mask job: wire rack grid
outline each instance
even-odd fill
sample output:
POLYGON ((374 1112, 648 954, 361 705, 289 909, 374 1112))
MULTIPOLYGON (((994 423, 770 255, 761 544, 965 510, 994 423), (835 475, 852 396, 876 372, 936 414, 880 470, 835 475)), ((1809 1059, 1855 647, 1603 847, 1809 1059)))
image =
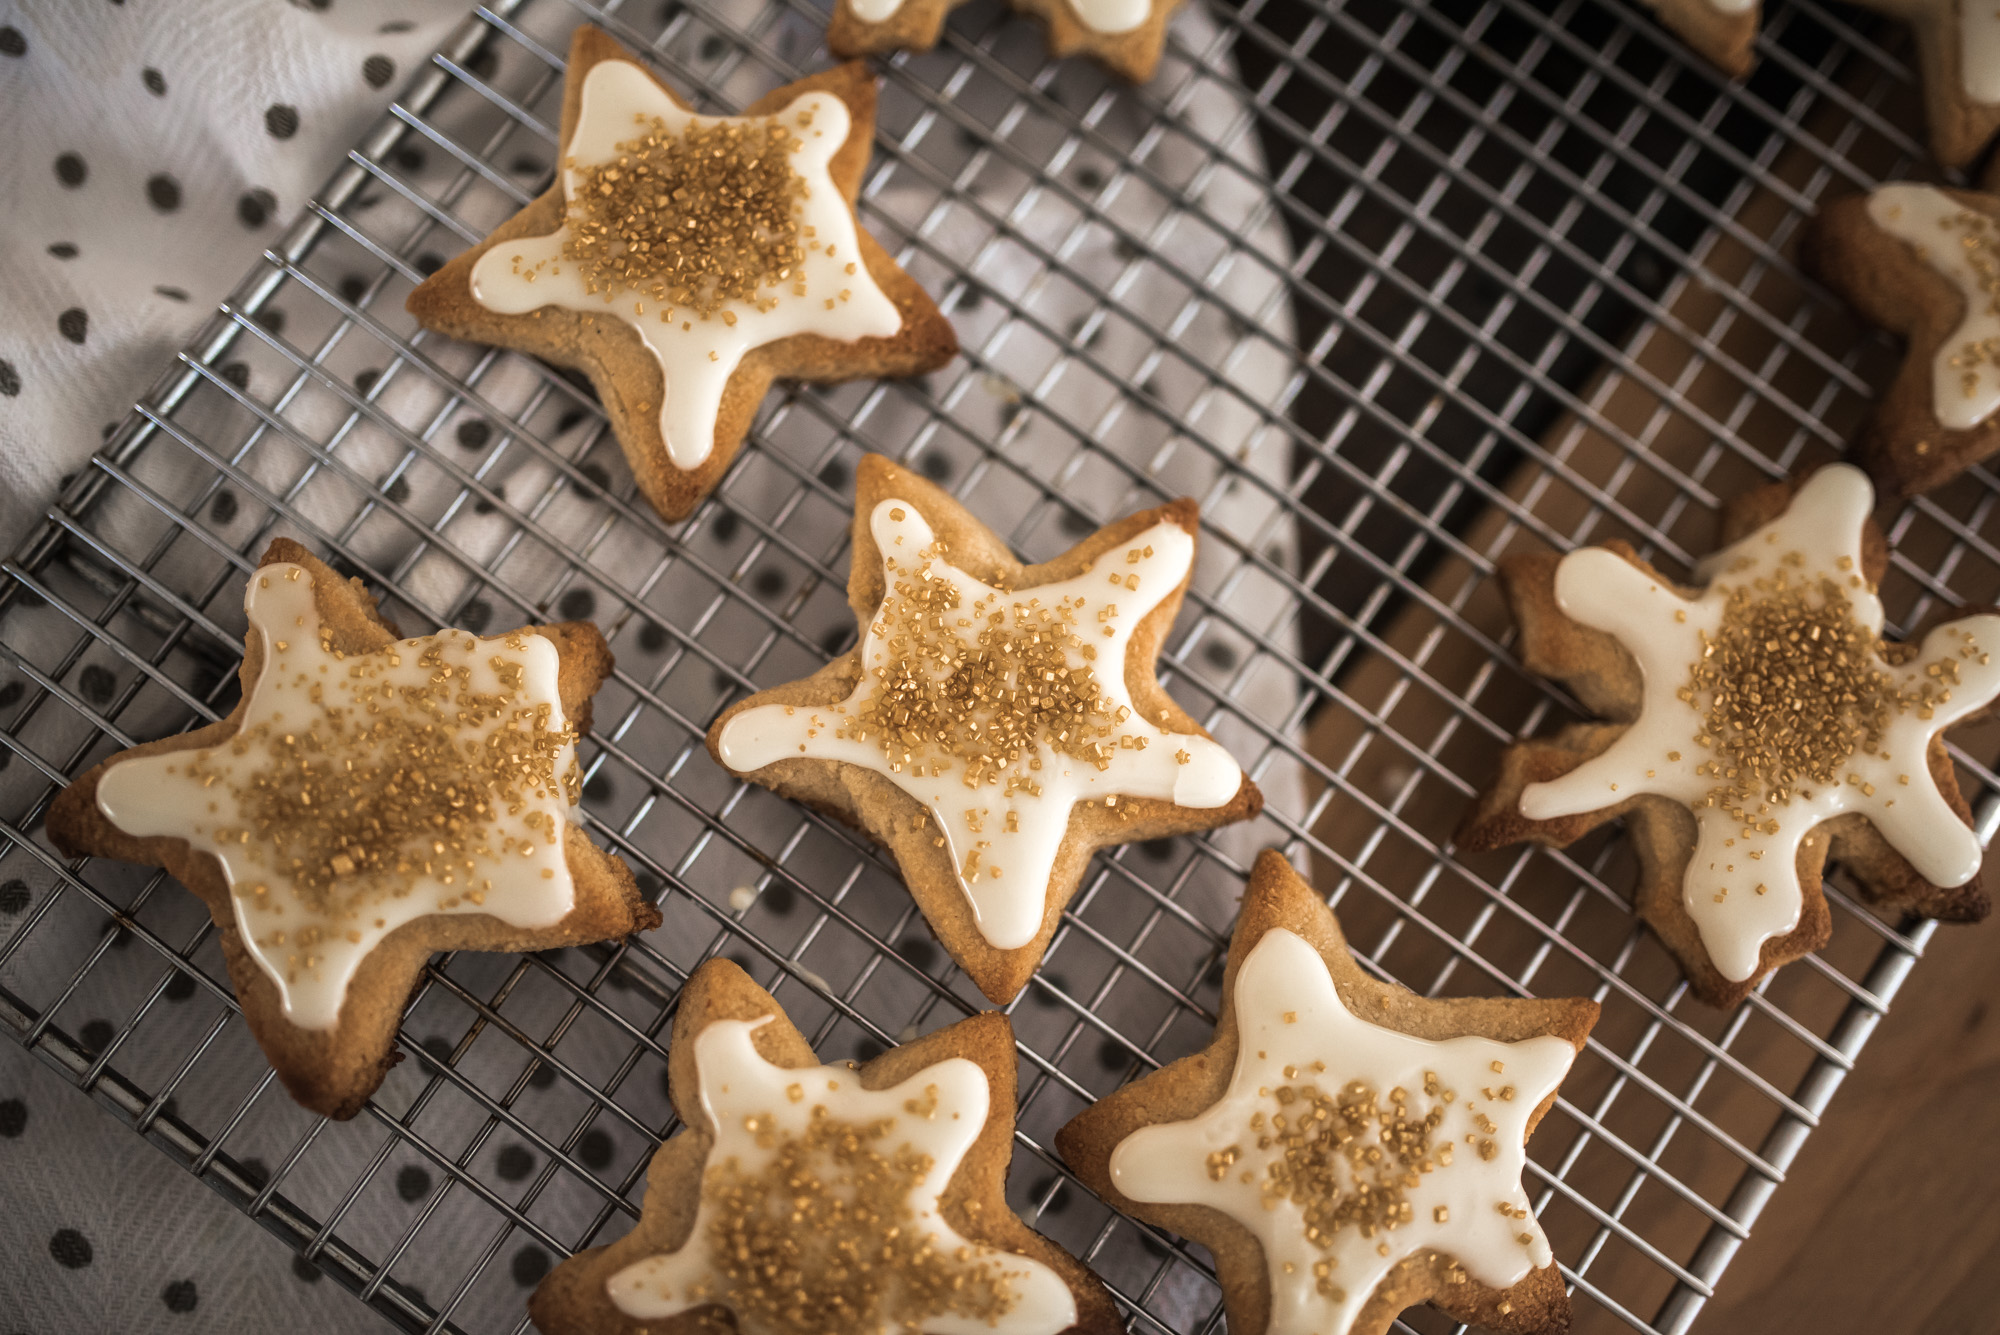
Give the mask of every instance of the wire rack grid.
MULTIPOLYGON (((957 11, 937 52, 889 61, 863 219, 955 318, 967 355, 924 381, 780 393, 716 495, 676 527, 646 512, 581 382, 522 358, 425 336, 401 312, 409 286, 531 197, 550 179, 566 33, 585 19, 607 25, 707 107, 728 110, 822 62, 823 11, 805 0, 680 4, 515 0, 478 9, 62 495, 0 584, 0 1003, 9 1031, 393 1323, 406 1329, 519 1330, 524 1293, 556 1257, 618 1235, 636 1214, 648 1155, 675 1128, 663 1089, 665 1038, 678 985, 702 959, 726 952, 773 989, 825 1058, 864 1057, 978 1008, 880 856, 848 833, 714 770, 699 739, 724 703, 812 668, 853 641, 844 595, 848 480, 864 448, 921 466, 1037 560, 1119 513, 1181 493, 1205 503, 1199 579, 1161 664, 1169 689, 1242 758, 1272 800, 1254 828, 1117 849, 1098 860, 1014 1018, 1024 1064, 1013 1205, 1101 1273, 1140 1330, 1220 1330, 1220 1297, 1203 1253, 1110 1212, 1063 1173, 1049 1139, 1084 1102, 1206 1041, 1242 871, 1267 843, 1311 864, 1368 966, 1426 993, 1592 995, 1606 1017, 1534 1144, 1531 1184, 1586 1329, 1686 1330, 1928 939, 1929 925, 1885 922, 1834 876, 1835 941, 1724 1016, 1700 1006, 1626 909, 1633 867, 1617 839, 1469 859, 1450 849, 1450 829, 1506 739, 1574 716, 1573 703, 1515 667, 1487 575, 1507 549, 1624 536, 1669 571, 1701 555, 1720 498, 1836 453, 1895 358, 1798 273, 1789 245, 1821 196, 1923 170, 1907 34, 1815 3, 1771 5, 1752 80, 1723 83, 1631 6, 1586 0, 1222 0, 1178 17, 1161 77, 1138 91, 1042 56, 1037 33, 988 0, 957 11), (639 870, 667 925, 616 947, 434 960, 405 1017, 403 1062, 355 1122, 321 1123, 283 1098, 236 1014, 207 915, 154 871, 56 856, 38 825, 54 791, 109 750, 224 714, 235 701, 242 577, 273 534, 296 535, 369 583, 405 628, 594 617, 620 656, 584 750, 589 828, 639 870)), ((1979 472, 1895 516, 1885 601, 1897 626, 2000 593, 1996 479, 1979 472)), ((2000 821, 1989 733, 1955 751, 1984 832, 2000 821)))

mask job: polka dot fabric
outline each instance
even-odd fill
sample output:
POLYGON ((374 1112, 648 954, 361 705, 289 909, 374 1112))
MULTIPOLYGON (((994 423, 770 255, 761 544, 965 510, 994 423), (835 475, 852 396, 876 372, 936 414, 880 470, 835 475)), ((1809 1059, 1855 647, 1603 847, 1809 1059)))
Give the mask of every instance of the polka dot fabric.
POLYGON ((284 226, 467 8, 467 0, 341 0, 293 5, 263 0, 128 0, 124 3, 0 4, 0 105, 8 109, 8 133, 0 136, 0 415, 0 539, 9 548, 125 412, 284 226))

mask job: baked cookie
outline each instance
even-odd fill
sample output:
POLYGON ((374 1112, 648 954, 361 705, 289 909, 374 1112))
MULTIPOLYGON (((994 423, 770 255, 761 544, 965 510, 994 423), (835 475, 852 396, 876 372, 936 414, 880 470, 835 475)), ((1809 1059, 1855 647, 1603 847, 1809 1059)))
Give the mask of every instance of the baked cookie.
POLYGON ((1889 499, 1900 500, 1942 484, 1965 469, 2000 452, 2000 196, 1899 183, 1825 205, 1807 234, 1802 256, 1820 279, 1873 322, 1907 339, 1908 356, 1854 447, 1856 456, 1889 499))
POLYGON ((736 452, 767 389, 778 376, 822 382, 924 373, 946 364, 957 352, 955 333, 930 298, 858 223, 852 206, 871 150, 877 92, 874 78, 856 62, 779 87, 736 117, 698 116, 609 35, 585 25, 572 38, 562 113, 563 167, 550 190, 412 291, 406 306, 424 327, 469 340, 518 349, 589 375, 643 493, 665 519, 682 519, 717 482, 736 452))
POLYGON ((529 1301, 534 1324, 547 1335, 870 1335, 887 1330, 1003 1335, 1114 1334, 1122 1329, 1113 1300, 1082 1265, 1011 1212, 1003 1192, 1013 1149, 1017 1058, 1011 1024, 999 1013, 979 1014, 859 1065, 823 1065, 774 1000, 733 963, 717 958, 697 969, 678 998, 669 1054, 671 1099, 686 1128, 655 1153, 640 1221, 624 1239, 577 1255, 550 1272, 529 1301))
POLYGON ((1832 926, 1820 882, 1825 859, 1837 856, 1877 904, 1933 917, 1977 921, 1990 907, 1977 881, 1983 853, 1940 735, 1948 726, 1983 712, 2000 692, 2000 614, 1974 614, 1935 628, 1916 645, 1884 642, 1876 582, 1887 567, 1886 545, 1869 518, 1874 492, 1857 468, 1829 464, 1801 480, 1757 489, 1724 512, 1724 547, 1696 568, 1701 587, 1679 588, 1621 543, 1503 560, 1500 577, 1520 630, 1518 651, 1526 667, 1565 684, 1602 723, 1582 723, 1507 750, 1496 785, 1479 799, 1456 837, 1462 848, 1488 849, 1525 840, 1560 847, 1623 815, 1641 867, 1635 906, 1680 962, 1697 994, 1715 1006, 1734 1006, 1772 970, 1825 944, 1832 926))
POLYGON ((861 628, 860 644, 808 678, 751 696, 722 712, 708 732, 708 750, 728 770, 847 821, 889 848, 921 910, 949 952, 987 997, 1001 1004, 1016 996, 1038 965, 1095 848, 1217 827, 1256 815, 1263 799, 1241 768, 1158 685, 1153 666, 1193 572, 1198 509, 1187 499, 1134 515, 1098 531, 1052 562, 1028 567, 945 491, 883 458, 870 455, 857 470, 849 599, 861 628))
MULTIPOLYGON (((1044 26, 1051 59, 1085 54, 1130 83, 1145 83, 1154 76, 1162 53, 1167 23, 1180 0, 1008 0, 1015 11, 1037 18, 1044 26)), ((927 51, 935 47, 948 12, 965 0, 836 0, 826 37, 831 52, 847 59, 898 50, 927 51)))
POLYGON ((616 938, 660 923, 623 862, 593 845, 572 817, 580 793, 573 741, 590 726, 591 697, 613 663, 601 634, 584 622, 528 628, 485 639, 454 631, 401 640, 357 580, 345 581, 294 541, 275 539, 248 583, 241 701, 226 718, 184 735, 143 743, 97 764, 58 795, 46 820, 51 838, 67 856, 104 856, 163 867, 207 903, 245 1019, 285 1087, 301 1105, 332 1118, 351 1118, 399 1058, 392 1045, 402 1010, 430 954, 440 950, 530 951, 616 938))
POLYGON ((1057 1132, 1057 1150, 1078 1176, 1116 1209, 1199 1242, 1214 1254, 1231 1335, 1381 1335, 1405 1308, 1427 1301, 1458 1321, 1502 1332, 1562 1332, 1570 1319, 1564 1282, 1521 1184, 1528 1140, 1600 1013, 1592 1000, 1430 999, 1369 977, 1353 959, 1328 906, 1276 851, 1265 851, 1255 864, 1229 950, 1220 1013, 1211 1045, 1103 1098, 1057 1132))
MULTIPOLYGON (((1855 0, 1863 8, 1909 22, 1914 36, 1933 156, 1946 167, 1965 167, 2000 130, 2000 9, 1984 0, 1855 0)), ((1759 21, 1758 0, 1649 0, 1665 26, 1734 78, 1749 74, 1759 21)))

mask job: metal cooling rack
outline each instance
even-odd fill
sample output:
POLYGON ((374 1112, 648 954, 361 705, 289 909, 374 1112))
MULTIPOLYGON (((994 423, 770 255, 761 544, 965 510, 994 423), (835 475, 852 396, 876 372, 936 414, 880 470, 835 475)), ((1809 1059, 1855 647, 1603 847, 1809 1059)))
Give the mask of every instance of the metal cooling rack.
MULTIPOLYGON (((770 985, 827 1058, 864 1055, 977 1008, 881 859, 843 831, 715 771, 699 739, 723 702, 813 667, 852 638, 842 596, 850 467, 864 448, 915 461, 1038 559, 1096 523, 1169 494, 1197 494, 1209 517, 1201 576, 1161 665, 1171 690, 1241 756, 1273 800, 1255 829, 1119 849, 1097 861, 1037 979, 1012 1008, 1024 1062, 1013 1204, 1101 1272, 1142 1330, 1219 1330, 1219 1298, 1204 1254, 1112 1214, 1066 1177, 1046 1145, 1082 1102, 1206 1040, 1241 872, 1266 842, 1311 863, 1369 964, 1421 991, 1593 995, 1606 1017, 1533 1146, 1536 1202, 1574 1291, 1579 1329, 1686 1330, 1929 937, 1929 925, 1884 923, 1834 880, 1835 942, 1726 1016, 1702 1008, 1625 909, 1632 868, 1618 840, 1462 860, 1448 833, 1505 739, 1567 718, 1571 703, 1515 668, 1486 574, 1510 546, 1627 536, 1669 570, 1705 551, 1719 498, 1837 451, 1895 357, 1796 272, 1789 244, 1820 196, 1924 170, 1906 34, 1829 6, 1772 4, 1753 79, 1725 84, 1629 5, 1546 0, 1225 0, 1179 18, 1162 78, 1136 92, 1041 58, 1038 33, 983 0, 957 12, 938 53, 890 62, 863 217, 956 319, 967 356, 924 381, 778 394, 717 496, 674 528, 645 510, 586 390, 531 361, 421 335, 400 310, 410 285, 543 187, 552 166, 566 32, 585 17, 605 24, 708 106, 728 109, 825 60, 811 0, 736 0, 717 6, 517 0, 477 11, 67 490, 0 583, 0 1006, 15 1036, 399 1327, 519 1330, 526 1289, 556 1256, 618 1236, 635 1216, 648 1154, 673 1128, 663 1089, 665 1037, 678 984, 702 958, 728 952, 770 985), (406 1015, 403 1063, 353 1123, 320 1123, 283 1097, 236 1016, 207 915, 158 873, 55 856, 38 823, 56 788, 109 750, 225 713, 234 701, 242 576, 275 533, 299 536, 371 583, 406 630, 594 616, 620 656, 585 753, 592 832, 638 868, 668 925, 617 948, 437 959, 406 1015)), ((1886 601, 1898 626, 2000 590, 1999 484, 1983 472, 1897 516, 1886 601)), ((1974 736, 1957 757, 1987 834, 1995 823, 1994 737, 1974 736)))

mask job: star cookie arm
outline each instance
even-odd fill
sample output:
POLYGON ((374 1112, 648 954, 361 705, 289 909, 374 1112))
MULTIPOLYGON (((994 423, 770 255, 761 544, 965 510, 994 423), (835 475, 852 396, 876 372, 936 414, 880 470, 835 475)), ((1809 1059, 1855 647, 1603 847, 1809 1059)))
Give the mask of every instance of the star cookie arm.
POLYGON ((1925 115, 1933 156, 1946 168, 1961 168, 1972 162, 2000 130, 2000 15, 1980 0, 1931 0, 1913 7, 1898 0, 1887 4, 1879 0, 1871 6, 1909 18, 1915 36, 1925 97, 1925 115))
POLYGON ((1883 227, 1875 215, 1906 191, 1919 199, 1938 194, 1965 208, 2000 220, 2000 198, 1968 192, 1938 192, 1926 187, 1892 186, 1874 196, 1850 196, 1826 204, 1808 228, 1801 257, 1812 272, 1874 324, 1907 340, 1906 356, 1893 382, 1885 389, 1854 447, 1856 459, 1891 502, 1932 489, 2000 450, 2000 414, 1966 427, 1951 427, 1940 420, 1936 388, 1940 358, 1948 358, 1967 312, 1965 296, 1944 273, 1919 255, 1910 242, 1883 227))
POLYGON ((1754 62, 1754 45, 1759 26, 1759 5, 1756 0, 1648 0, 1663 25, 1683 39, 1689 46, 1733 78, 1748 77, 1754 62))
MULTIPOLYGON (((553 925, 528 930, 477 912, 416 915, 369 947, 337 996, 337 1020, 329 1026, 302 1025, 289 1018, 281 991, 244 939, 240 905, 217 855, 176 836, 134 837, 114 824, 101 803, 104 777, 129 760, 155 761, 217 745, 238 732, 266 668, 263 636, 253 633, 246 642, 243 700, 227 719, 185 735, 148 743, 103 761, 64 790, 51 810, 48 825, 52 838, 73 856, 104 856, 162 866, 204 901, 218 929, 220 945, 247 1022, 287 1090, 302 1106, 335 1118, 352 1117, 397 1059, 392 1046, 404 1003, 431 954, 439 949, 533 950, 612 938, 655 926, 659 920, 622 862, 598 849, 566 822, 562 850, 574 887, 570 910, 553 925)), ((260 568, 289 567, 311 582, 312 602, 329 645, 353 658, 380 652, 397 639, 358 580, 343 580, 296 543, 281 538, 269 545, 260 568)), ((610 653, 593 628, 574 626, 546 629, 560 656, 558 691, 587 717, 587 696, 610 665, 610 653)))

